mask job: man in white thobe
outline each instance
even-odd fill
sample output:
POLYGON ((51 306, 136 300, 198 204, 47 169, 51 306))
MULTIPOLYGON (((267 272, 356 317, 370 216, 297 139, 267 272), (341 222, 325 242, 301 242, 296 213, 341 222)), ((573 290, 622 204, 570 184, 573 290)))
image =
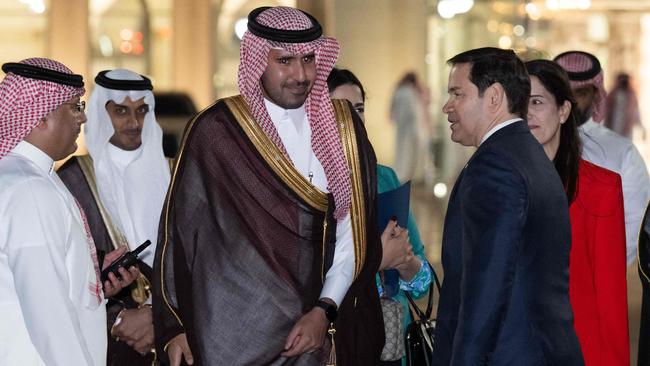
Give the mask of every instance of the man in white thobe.
MULTIPOLYGON (((33 58, 3 65, 6 76, 0 84, 0 221, 2 225, 0 232, 0 329, 0 365, 106 365, 105 297, 114 295, 140 274, 136 268, 120 269, 121 281, 113 275, 102 286, 97 255, 84 213, 53 170, 55 160, 63 159, 76 149, 75 141, 85 120, 84 103, 79 99, 84 93, 82 77, 56 61, 40 58, 33 58)), ((106 254, 103 268, 125 252, 121 250, 106 254)))
POLYGON ((628 266, 632 264, 636 258, 638 238, 642 220, 650 195, 650 179, 643 159, 634 145, 631 141, 603 126, 603 122, 605 114, 606 92, 604 88, 603 71, 597 58, 589 53, 578 51, 568 51, 557 56, 554 60, 567 71, 577 104, 579 131, 582 144, 582 156, 585 160, 620 174, 622 181, 624 204, 626 239, 626 257, 628 266))
POLYGON ((138 266, 143 275, 133 285, 107 304, 109 333, 108 364, 119 366, 151 365, 154 355, 150 353, 153 347, 154 335, 149 287, 152 279, 153 261, 157 240, 160 215, 170 179, 170 161, 164 157, 162 145, 163 132, 156 121, 154 111, 155 103, 150 79, 129 70, 117 69, 100 72, 95 79, 96 85, 90 97, 87 113, 88 119, 84 132, 89 154, 71 158, 57 171, 62 180, 78 201, 88 216, 90 229, 98 252, 104 252, 123 247, 132 250, 148 239, 153 243, 140 254, 138 266))

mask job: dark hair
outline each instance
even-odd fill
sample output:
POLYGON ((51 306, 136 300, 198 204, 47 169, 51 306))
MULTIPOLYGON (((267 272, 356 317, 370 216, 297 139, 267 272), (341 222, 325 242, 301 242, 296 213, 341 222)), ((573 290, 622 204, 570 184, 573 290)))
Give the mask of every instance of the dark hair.
POLYGON ((581 149, 581 143, 577 128, 578 125, 575 113, 576 107, 576 103, 573 96, 568 76, 564 69, 558 64, 552 61, 546 60, 534 60, 525 63, 530 76, 537 77, 546 90, 554 96, 558 108, 566 101, 571 102, 571 110, 567 120, 561 125, 560 134, 560 141, 558 150, 554 160, 554 164, 557 171, 560 176, 566 191, 568 202, 571 203, 575 198, 577 191, 578 172, 581 149))
POLYGON ((403 76, 398 83, 398 86, 408 85, 415 86, 417 87, 419 83, 416 75, 415 72, 410 71, 403 75, 403 76))
POLYGON ((479 96, 482 96, 486 89, 495 83, 500 83, 504 88, 508 103, 508 109, 510 113, 517 115, 522 118, 526 118, 530 91, 530 80, 523 63, 512 50, 506 50, 490 47, 485 47, 471 50, 458 54, 447 61, 448 64, 453 65, 468 63, 471 65, 469 80, 478 87, 479 96))
POLYGON ((616 78, 616 83, 615 88, 619 88, 625 90, 630 89, 630 81, 629 74, 625 73, 619 73, 616 78))
POLYGON ((361 92, 363 101, 365 102, 365 97, 366 97, 364 89, 361 83, 357 77, 350 71, 346 69, 341 69, 333 68, 328 76, 327 80, 328 90, 330 94, 338 87, 343 85, 350 84, 358 86, 361 92))

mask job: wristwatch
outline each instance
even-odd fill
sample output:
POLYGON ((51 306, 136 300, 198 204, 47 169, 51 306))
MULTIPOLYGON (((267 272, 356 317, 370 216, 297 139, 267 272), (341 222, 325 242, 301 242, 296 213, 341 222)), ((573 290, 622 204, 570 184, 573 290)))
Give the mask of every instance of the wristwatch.
POLYGON ((322 300, 319 300, 316 304, 316 306, 322 308, 325 312, 325 314, 330 323, 336 322, 335 321, 338 313, 337 306, 322 300))

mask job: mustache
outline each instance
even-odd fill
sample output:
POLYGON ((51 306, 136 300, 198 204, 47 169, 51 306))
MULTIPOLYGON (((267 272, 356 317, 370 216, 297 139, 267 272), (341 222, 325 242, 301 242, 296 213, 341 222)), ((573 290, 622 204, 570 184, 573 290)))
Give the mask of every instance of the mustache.
POLYGON ((307 80, 302 81, 292 83, 288 83, 287 86, 292 88, 301 87, 305 88, 309 86, 310 84, 311 83, 307 80))

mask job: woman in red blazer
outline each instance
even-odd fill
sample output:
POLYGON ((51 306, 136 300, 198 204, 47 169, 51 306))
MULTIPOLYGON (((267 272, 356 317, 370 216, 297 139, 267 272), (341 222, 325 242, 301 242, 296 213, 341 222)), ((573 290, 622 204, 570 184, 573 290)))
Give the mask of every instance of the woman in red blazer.
POLYGON ((586 366, 629 366, 629 349, 627 307, 625 233, 621 180, 618 174, 580 159, 581 144, 578 136, 576 119, 574 115, 575 103, 572 95, 568 78, 564 70, 554 62, 545 60, 536 60, 525 63, 531 78, 531 96, 529 101, 528 124, 533 134, 542 145, 545 151, 554 164, 565 186, 570 206, 570 215, 572 230, 572 244, 569 269, 569 292, 574 314, 574 326, 580 342, 586 366))

